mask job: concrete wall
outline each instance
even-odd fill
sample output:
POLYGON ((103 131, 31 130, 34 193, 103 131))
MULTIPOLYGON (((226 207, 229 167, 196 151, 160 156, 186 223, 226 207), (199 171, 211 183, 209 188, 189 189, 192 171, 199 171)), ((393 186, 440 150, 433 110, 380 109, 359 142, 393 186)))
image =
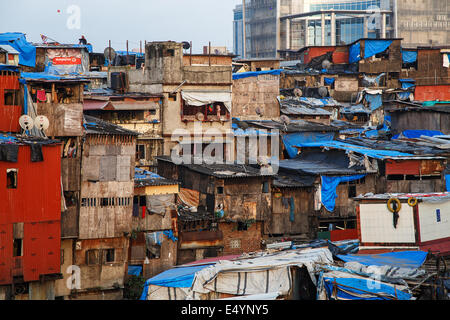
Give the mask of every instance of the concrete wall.
POLYGON ((257 120, 278 118, 280 115, 280 110, 277 98, 279 94, 279 76, 262 75, 257 77, 250 77, 241 79, 233 80, 233 84, 232 103, 233 101, 232 117, 236 117, 242 120, 257 120), (256 108, 258 108, 261 113, 261 115, 256 114, 256 108))

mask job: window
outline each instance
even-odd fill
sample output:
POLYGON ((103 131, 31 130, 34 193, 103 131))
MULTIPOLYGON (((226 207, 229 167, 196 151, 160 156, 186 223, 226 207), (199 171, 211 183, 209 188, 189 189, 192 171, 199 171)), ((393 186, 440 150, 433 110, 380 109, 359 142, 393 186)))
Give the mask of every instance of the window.
POLYGON ((14 239, 13 244, 13 257, 19 257, 23 255, 23 246, 22 239, 14 239))
POLYGON ((101 198, 100 205, 102 207, 108 206, 109 204, 108 205, 109 199, 107 198, 101 198))
POLYGON ((4 105, 20 105, 19 90, 4 90, 4 105))
POLYGON ((157 245, 152 245, 147 247, 146 254, 147 258, 152 259, 158 259, 160 258, 161 246, 157 245))
POLYGON ((115 261, 115 249, 106 249, 105 252, 105 262, 107 263, 111 263, 115 261))
POLYGON ((7 188, 10 189, 16 189, 17 187, 17 174, 18 170, 16 169, 7 169, 7 188))
POLYGON ((269 193, 269 184, 266 180, 265 182, 263 182, 262 188, 262 192, 265 193, 269 193))
POLYGON ((147 205, 146 196, 140 196, 139 199, 139 206, 142 207, 148 206, 147 205))
POLYGON ((349 185, 348 192, 348 198, 352 198, 357 196, 356 193, 356 185, 349 185))
POLYGON ((145 160, 146 158, 145 145, 136 145, 136 160, 141 160, 141 159, 145 160))
POLYGON ((86 253, 86 265, 94 265, 99 264, 99 250, 87 250, 86 253))
POLYGON ((243 222, 238 222, 237 230, 240 231, 247 231, 248 229, 248 224, 247 224, 243 222))
POLYGON ((220 186, 221 187, 217 187, 217 194, 223 194, 224 190, 224 187, 220 186))

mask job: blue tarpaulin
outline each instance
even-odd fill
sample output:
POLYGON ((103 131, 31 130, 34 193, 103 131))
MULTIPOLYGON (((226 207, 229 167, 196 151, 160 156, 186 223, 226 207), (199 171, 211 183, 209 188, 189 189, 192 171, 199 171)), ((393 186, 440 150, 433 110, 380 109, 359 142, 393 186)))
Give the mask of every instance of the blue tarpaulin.
POLYGON ((329 141, 305 142, 296 142, 292 145, 302 147, 321 147, 339 149, 348 151, 352 151, 361 154, 366 155, 371 158, 382 159, 399 157, 406 156, 413 156, 413 154, 405 153, 393 150, 373 149, 366 147, 355 145, 340 141, 331 140, 329 141))
POLYGON ((128 275, 130 275, 139 276, 141 274, 142 270, 142 266, 128 266, 128 275))
POLYGON ((338 255, 338 258, 346 262, 357 262, 364 265, 369 266, 373 265, 376 266, 384 266, 386 265, 395 267, 406 268, 420 268, 425 261, 427 256, 427 252, 423 251, 400 251, 398 252, 393 252, 378 254, 366 254, 368 255, 358 254, 338 255))
POLYGON ((323 276, 324 284, 327 294, 331 299, 354 300, 392 300, 396 299, 401 300, 411 300, 411 295, 407 293, 397 289, 392 285, 380 282, 375 282, 370 280, 353 277, 345 278, 334 278, 323 276), (336 292, 337 298, 333 294, 333 290, 336 286, 335 294, 336 292))
POLYGON ((21 74, 21 78, 25 79, 34 80, 61 80, 62 78, 58 76, 53 75, 43 72, 22 72, 21 74))
POLYGON ((450 192, 450 174, 446 174, 445 176, 446 186, 446 191, 449 192, 450 192))
POLYGON ((443 133, 439 131, 429 130, 406 130, 391 138, 393 139, 397 139, 401 136, 402 138, 413 139, 420 138, 422 135, 431 137, 440 135, 444 135, 443 133))
POLYGON ((19 64, 24 66, 35 67, 36 61, 36 48, 30 43, 26 39, 25 34, 21 33, 0 33, 0 44, 4 44, 9 45, 15 49, 19 52, 19 64))
POLYGON ((334 83, 335 82, 335 78, 332 78, 324 77, 324 82, 326 85, 330 85, 334 83))
POLYGON ((365 96, 366 101, 368 102, 371 110, 373 111, 377 109, 382 106, 382 95, 380 94, 370 94, 366 93, 365 96))
POLYGON ((403 63, 413 63, 417 61, 417 57, 418 53, 417 51, 403 51, 402 49, 401 54, 402 52, 402 57, 403 63))
POLYGON ((0 64, 0 71, 5 71, 20 72, 19 68, 17 66, 11 65, 6 65, 0 64))
POLYGON ((280 75, 283 70, 281 69, 278 69, 274 70, 263 71, 249 72, 235 73, 231 76, 233 80, 245 78, 250 77, 256 77, 260 75, 264 75, 268 74, 273 75, 280 75))
POLYGON ((324 133, 316 132, 298 132, 294 133, 287 134, 282 136, 282 140, 284 144, 286 150, 290 158, 295 158, 298 153, 298 149, 294 146, 300 146, 305 143, 318 143, 326 141, 331 141, 334 137, 334 132, 328 132, 324 133))
POLYGON ((335 201, 338 196, 336 190, 337 187, 340 183, 358 180, 363 178, 367 175, 363 174, 364 175, 342 176, 321 176, 321 182, 322 180, 321 189, 321 201, 325 208, 330 212, 334 211, 335 205, 335 201))
POLYGON ((392 40, 365 40, 364 57, 365 59, 373 56, 379 53, 383 52, 392 44, 392 40))
POLYGON ((350 64, 356 62, 357 62, 362 59, 361 58, 360 51, 361 51, 360 46, 360 42, 358 42, 349 47, 349 62, 350 64))
POLYGON ((145 283, 143 292, 139 300, 147 300, 148 291, 148 287, 151 285, 166 287, 179 288, 188 288, 192 285, 196 272, 197 272, 213 264, 206 264, 208 265, 193 266, 179 267, 170 269, 163 272, 152 278, 148 279, 145 283))

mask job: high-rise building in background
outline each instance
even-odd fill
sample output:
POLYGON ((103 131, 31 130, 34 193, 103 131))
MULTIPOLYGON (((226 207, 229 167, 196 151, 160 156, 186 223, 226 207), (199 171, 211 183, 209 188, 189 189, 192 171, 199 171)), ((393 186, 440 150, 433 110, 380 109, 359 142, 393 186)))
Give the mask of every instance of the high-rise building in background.
POLYGON ((403 45, 411 47, 422 45, 437 45, 448 44, 450 27, 449 21, 450 13, 450 1, 434 0, 276 0, 247 0, 245 14, 246 36, 246 44, 244 48, 243 27, 236 27, 244 24, 242 4, 235 8, 234 35, 235 53, 244 58, 244 49, 246 58, 263 58, 276 57, 279 50, 297 50, 306 46, 323 46, 347 44, 362 38, 404 38, 403 45))
POLYGON ((239 57, 243 57, 243 5, 237 5, 235 9, 234 10, 233 33, 233 53, 239 57))

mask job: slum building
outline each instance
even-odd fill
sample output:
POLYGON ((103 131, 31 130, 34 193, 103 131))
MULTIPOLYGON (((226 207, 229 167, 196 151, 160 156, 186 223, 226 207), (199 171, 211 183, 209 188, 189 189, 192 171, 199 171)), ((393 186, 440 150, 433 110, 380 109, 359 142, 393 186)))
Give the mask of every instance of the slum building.
POLYGON ((92 91, 86 91, 84 94, 84 114, 96 117, 108 122, 118 125, 126 129, 134 131, 139 133, 136 144, 136 166, 145 170, 156 170, 156 164, 155 157, 163 153, 162 122, 161 115, 162 95, 139 93, 116 93, 112 90, 107 92, 99 93, 92 91))
POLYGON ((0 300, 51 300, 55 298, 55 281, 62 278, 60 267, 63 259, 61 243, 61 170, 60 145, 59 141, 3 133, 0 137, 0 176, 2 182, 0 196, 1 200, 0 209, 0 262, 0 300), (35 190, 38 185, 40 190, 35 190))
POLYGON ((177 195, 179 191, 179 182, 165 178, 153 173, 136 167, 133 204, 132 227, 128 257, 128 275, 141 275, 146 279, 156 275, 172 267, 177 264, 178 217, 177 208, 177 195))
POLYGON ((200 164, 187 164, 177 165, 168 157, 158 157, 158 173, 166 178, 179 180, 181 188, 179 196, 182 200, 187 199, 185 207, 186 214, 180 213, 178 264, 210 257, 256 251, 262 247, 263 230, 267 227, 266 223, 271 211, 271 192, 272 174, 267 173, 263 170, 247 165, 218 164, 214 165, 200 164), (191 205, 196 205, 195 210, 191 205), (203 253, 202 257, 197 253, 203 253))
POLYGON ((121 299, 123 295, 123 287, 128 257, 129 240, 132 230, 132 217, 134 186, 135 154, 137 133, 92 117, 85 115, 83 125, 85 129, 85 134, 81 159, 81 176, 80 207, 78 223, 79 235, 75 244, 74 259, 74 264, 80 268, 80 277, 79 287, 72 289, 69 299, 121 299))
POLYGON ((282 168, 274 177, 271 190, 272 208, 271 215, 267 222, 268 227, 264 230, 267 237, 267 243, 286 238, 302 240, 311 239, 316 237, 318 222, 314 204, 315 198, 315 178, 312 176, 301 175, 290 172, 285 172, 282 168))
MULTIPOLYGON (((163 102, 161 108, 162 129, 164 141, 164 149, 163 154, 168 155, 175 146, 179 144, 176 137, 182 129, 191 139, 202 137, 204 143, 201 150, 195 150, 200 153, 212 141, 215 135, 225 138, 227 132, 231 130, 231 113, 232 97, 231 93, 232 81, 232 55, 205 54, 207 55, 183 54, 183 43, 170 42, 155 42, 147 43, 145 53, 145 61, 144 68, 139 70, 131 69, 126 72, 129 92, 142 92, 154 94, 163 94, 163 102), (198 124, 202 125, 202 129, 196 129, 198 124)), ((221 144, 225 153, 225 144, 221 144)))
POLYGON ((450 253, 450 232, 448 219, 450 200, 449 193, 431 193, 413 192, 411 193, 394 193, 363 195, 356 198, 358 205, 357 209, 359 249, 361 253, 381 253, 406 250, 421 250, 442 257, 448 257, 450 253))
POLYGON ((279 81, 280 69, 265 71, 256 71, 242 72, 233 74, 232 112, 232 116, 241 120, 258 120, 278 118, 280 115, 280 110, 277 99, 279 92, 279 81))
POLYGON ((23 108, 23 89, 19 82, 20 72, 17 66, 9 65, 5 65, 1 64, 0 69, 0 131, 5 132, 20 132, 19 118, 22 114, 23 108))

